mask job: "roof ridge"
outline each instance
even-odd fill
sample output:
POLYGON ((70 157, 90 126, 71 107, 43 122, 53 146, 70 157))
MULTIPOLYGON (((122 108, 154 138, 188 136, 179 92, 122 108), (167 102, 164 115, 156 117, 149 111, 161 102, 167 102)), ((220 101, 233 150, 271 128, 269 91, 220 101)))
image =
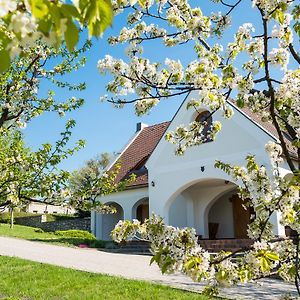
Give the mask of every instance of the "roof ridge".
POLYGON ((143 128, 143 130, 148 128, 161 125, 169 123, 168 124, 172 121, 164 121, 156 124, 148 125, 147 127, 143 128))

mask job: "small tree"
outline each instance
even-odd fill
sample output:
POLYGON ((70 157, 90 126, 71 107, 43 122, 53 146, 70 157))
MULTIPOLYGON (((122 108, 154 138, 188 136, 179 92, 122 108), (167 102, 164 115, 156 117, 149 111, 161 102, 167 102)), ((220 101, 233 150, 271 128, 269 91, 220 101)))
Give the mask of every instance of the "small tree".
POLYGON ((44 144, 36 151, 31 151, 24 143, 21 133, 18 131, 6 130, 2 130, 0 140, 0 207, 8 207, 11 212, 11 228, 13 224, 13 212, 15 207, 22 207, 29 202, 42 202, 50 204, 59 204, 66 200, 66 184, 69 177, 69 173, 58 168, 58 165, 65 159, 84 146, 84 141, 79 141, 75 147, 71 148, 66 147, 71 135, 71 130, 75 123, 74 121, 69 121, 66 126, 66 130, 61 133, 62 138, 56 142, 55 146, 48 144, 44 144))
POLYGON ((111 157, 108 153, 103 153, 96 157, 86 162, 84 167, 72 173, 69 180, 70 202, 72 206, 76 208, 80 212, 89 212, 93 210, 104 213, 115 213, 115 208, 101 203, 101 197, 122 190, 135 179, 135 175, 133 174, 128 178, 119 182, 116 181, 121 165, 120 163, 116 163, 113 167, 107 170, 111 157))
POLYGON ((30 201, 36 201, 48 203, 61 203, 65 197, 65 184, 69 173, 58 168, 59 163, 84 146, 84 142, 80 140, 73 148, 67 148, 67 144, 70 138, 72 129, 75 125, 73 119, 67 122, 65 131, 61 133, 61 137, 53 146, 48 143, 43 144, 36 152, 25 146, 22 135, 18 128, 24 128, 31 119, 47 112, 55 112, 62 116, 66 112, 71 111, 83 105, 84 100, 73 97, 64 101, 57 101, 53 90, 49 88, 46 98, 40 95, 40 84, 48 81, 48 86, 80 91, 85 88, 85 83, 74 84, 64 81, 63 76, 77 69, 85 63, 85 58, 81 55, 91 47, 90 42, 85 43, 81 49, 69 53, 64 45, 57 49, 48 46, 39 41, 37 45, 31 48, 20 57, 14 59, 8 69, 2 73, 0 80, 0 145, 1 149, 0 166, 0 207, 9 207, 12 214, 15 207, 19 207, 30 201))

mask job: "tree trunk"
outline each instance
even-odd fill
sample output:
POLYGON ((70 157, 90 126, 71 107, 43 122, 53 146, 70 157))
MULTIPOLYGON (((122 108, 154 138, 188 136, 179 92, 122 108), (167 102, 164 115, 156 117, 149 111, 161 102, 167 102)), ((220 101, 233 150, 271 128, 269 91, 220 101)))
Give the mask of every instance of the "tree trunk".
POLYGON ((14 227, 14 209, 12 206, 10 209, 10 229, 13 229, 14 227))

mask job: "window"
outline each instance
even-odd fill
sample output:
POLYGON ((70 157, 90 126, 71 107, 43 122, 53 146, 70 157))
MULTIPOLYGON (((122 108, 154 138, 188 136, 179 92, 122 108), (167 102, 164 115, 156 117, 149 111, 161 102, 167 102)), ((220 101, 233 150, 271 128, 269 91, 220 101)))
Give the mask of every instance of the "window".
POLYGON ((210 112, 206 110, 199 113, 195 119, 195 121, 201 123, 202 126, 203 124, 203 129, 201 133, 205 138, 204 139, 204 143, 212 141, 212 140, 209 136, 212 126, 212 116, 210 112))
POLYGON ((147 161, 149 157, 149 155, 148 155, 144 157, 130 170, 130 174, 133 173, 135 173, 137 175, 141 175, 147 172, 147 170, 145 166, 145 164, 147 161))

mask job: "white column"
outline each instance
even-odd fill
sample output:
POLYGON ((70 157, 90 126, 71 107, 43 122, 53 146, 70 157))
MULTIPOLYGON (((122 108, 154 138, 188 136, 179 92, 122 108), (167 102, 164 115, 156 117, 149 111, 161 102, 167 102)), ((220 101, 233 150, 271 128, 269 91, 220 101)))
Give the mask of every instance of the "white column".
POLYGON ((127 205, 123 207, 124 213, 124 220, 132 220, 132 207, 131 205, 127 205))
POLYGON ((102 239, 103 237, 102 227, 103 223, 102 218, 102 214, 96 213, 95 214, 96 221, 95 224, 96 239, 102 239))
POLYGON ((96 227, 95 229, 96 221, 96 212, 92 210, 91 213, 91 233, 95 235, 96 237, 96 227))
POLYGON ((194 210, 194 202, 192 198, 186 193, 181 194, 184 196, 186 202, 187 212, 187 226, 195 228, 194 210))
POLYGON ((280 218, 281 220, 280 212, 275 212, 271 215, 270 220, 271 224, 272 222, 273 228, 273 233, 277 236, 281 237, 285 237, 285 230, 284 226, 280 224, 280 218))

